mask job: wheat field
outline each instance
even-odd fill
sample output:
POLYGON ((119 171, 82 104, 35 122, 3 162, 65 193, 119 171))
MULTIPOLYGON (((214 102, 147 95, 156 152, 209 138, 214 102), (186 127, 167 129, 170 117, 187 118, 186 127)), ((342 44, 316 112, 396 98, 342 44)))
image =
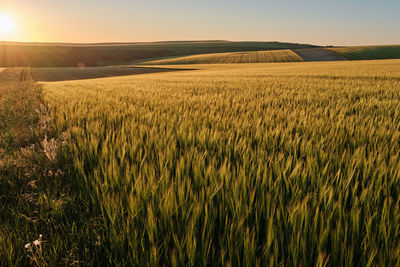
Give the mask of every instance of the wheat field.
POLYGON ((221 64, 244 63, 261 63, 284 62, 300 62, 304 60, 297 54, 291 50, 287 49, 285 50, 259 51, 238 52, 226 53, 203 54, 186 56, 174 58, 145 61, 140 64, 144 64, 154 65, 173 64, 221 64))
POLYGON ((93 265, 136 266, 146 265, 163 266, 264 266, 268 265, 303 266, 374 266, 400 265, 400 154, 400 60, 361 62, 198 65, 199 70, 77 81, 42 83, 44 100, 54 108, 54 128, 59 132, 70 131, 72 141, 59 157, 70 159, 73 175, 68 178, 69 185, 64 202, 71 198, 76 205, 52 206, 49 217, 60 223, 62 231, 54 225, 39 229, 44 236, 48 262, 56 262, 66 258, 93 265), (60 215, 60 209, 75 220, 60 215))

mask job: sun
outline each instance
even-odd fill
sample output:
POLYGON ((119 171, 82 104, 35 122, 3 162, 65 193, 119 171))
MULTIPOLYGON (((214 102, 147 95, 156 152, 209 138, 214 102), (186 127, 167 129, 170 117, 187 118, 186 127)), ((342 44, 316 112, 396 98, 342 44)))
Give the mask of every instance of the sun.
POLYGON ((0 34, 6 34, 11 33, 13 32, 15 28, 15 24, 13 18, 6 14, 0 14, 0 34))

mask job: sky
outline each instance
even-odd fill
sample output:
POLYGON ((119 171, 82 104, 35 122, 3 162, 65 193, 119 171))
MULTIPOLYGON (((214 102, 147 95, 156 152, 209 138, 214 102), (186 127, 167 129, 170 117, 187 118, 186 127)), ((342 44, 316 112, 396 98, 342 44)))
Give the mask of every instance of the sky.
POLYGON ((257 0, 140 0, 55 0, 0 0, 0 15, 5 14, 13 20, 15 25, 13 31, 0 33, 0 41, 55 42, 89 43, 104 42, 133 42, 187 40, 273 41, 308 43, 319 45, 355 45, 400 44, 400 0, 257 0))

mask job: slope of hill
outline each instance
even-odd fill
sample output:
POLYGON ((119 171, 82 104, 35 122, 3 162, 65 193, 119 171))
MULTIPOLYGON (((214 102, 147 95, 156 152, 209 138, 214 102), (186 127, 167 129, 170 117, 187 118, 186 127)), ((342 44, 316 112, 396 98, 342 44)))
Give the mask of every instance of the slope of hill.
POLYGON ((157 65, 170 64, 218 64, 241 63, 259 63, 282 62, 299 62, 304 60, 301 57, 291 50, 287 49, 288 50, 261 51, 236 52, 228 53, 220 53, 206 54, 186 56, 174 58, 154 60, 141 62, 141 64, 153 64, 157 65))
POLYGON ((299 49, 295 50, 296 52, 303 60, 307 62, 322 61, 344 61, 348 59, 339 53, 331 50, 330 50, 322 48, 311 48, 309 49, 299 49))
POLYGON ((392 46, 367 46, 349 47, 329 48, 329 49, 339 53, 351 60, 362 60, 385 59, 400 59, 400 45, 394 45, 392 46))
POLYGON ((154 58, 180 56, 198 54, 231 52, 254 51, 290 49, 297 49, 315 47, 311 45, 303 44, 272 42, 240 42, 218 41, 199 41, 195 42, 168 42, 123 44, 119 43, 111 44, 51 44, 29 43, 25 44, 21 43, 0 43, 0 67, 16 67, 20 66, 43 67, 103 66, 126 63, 138 60, 154 58))

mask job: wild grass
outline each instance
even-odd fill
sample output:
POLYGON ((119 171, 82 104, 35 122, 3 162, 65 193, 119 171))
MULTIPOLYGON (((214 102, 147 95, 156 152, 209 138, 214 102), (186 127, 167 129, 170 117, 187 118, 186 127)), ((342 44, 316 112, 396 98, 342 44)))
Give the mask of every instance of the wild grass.
POLYGON ((223 53, 208 54, 194 55, 174 58, 146 61, 142 62, 141 64, 151 64, 155 65, 172 64, 220 64, 243 63, 260 63, 283 62, 300 62, 304 60, 297 54, 291 50, 275 50, 273 51, 251 51, 245 52, 223 53))
MULTIPOLYGON (((73 169, 70 165, 70 158, 64 151, 69 138, 67 133, 59 135, 52 129, 51 110, 42 100, 42 90, 40 86, 27 79, 22 82, 0 82, 0 266, 26 266, 33 265, 42 266, 69 265, 76 262, 75 247, 79 246, 84 251, 89 250, 80 255, 80 259, 90 258, 96 250, 89 249, 92 245, 90 237, 85 233, 93 233, 98 228, 87 215, 85 196, 75 184, 74 179, 76 175, 68 171, 73 169), (84 237, 85 241, 79 239, 84 237)), ((14 78, 22 77, 21 69, 7 70, 7 77, 14 78)), ((93 236, 93 243, 97 241, 97 236, 93 236)))
MULTIPOLYGON (((263 266, 267 265, 304 266, 392 266, 400 264, 400 82, 400 60, 368 62, 217 65, 203 70, 92 80, 50 83, 43 83, 45 100, 55 108, 55 130, 62 132, 70 128, 72 143, 61 155, 71 158, 76 177, 71 191, 77 191, 83 202, 69 208, 80 221, 75 224, 63 224, 58 227, 65 231, 64 242, 56 241, 45 243, 42 248, 48 257, 55 259, 70 250, 74 251, 74 260, 91 265, 136 266, 150 265, 161 266, 236 266, 240 265, 263 266), (87 220, 77 215, 80 208, 87 220)), ((48 229, 42 228, 44 236, 48 229)))
POLYGON ((329 49, 339 53, 351 60, 363 60, 386 59, 400 59, 400 48, 399 44, 394 46, 367 46, 351 47, 329 48, 329 49))

